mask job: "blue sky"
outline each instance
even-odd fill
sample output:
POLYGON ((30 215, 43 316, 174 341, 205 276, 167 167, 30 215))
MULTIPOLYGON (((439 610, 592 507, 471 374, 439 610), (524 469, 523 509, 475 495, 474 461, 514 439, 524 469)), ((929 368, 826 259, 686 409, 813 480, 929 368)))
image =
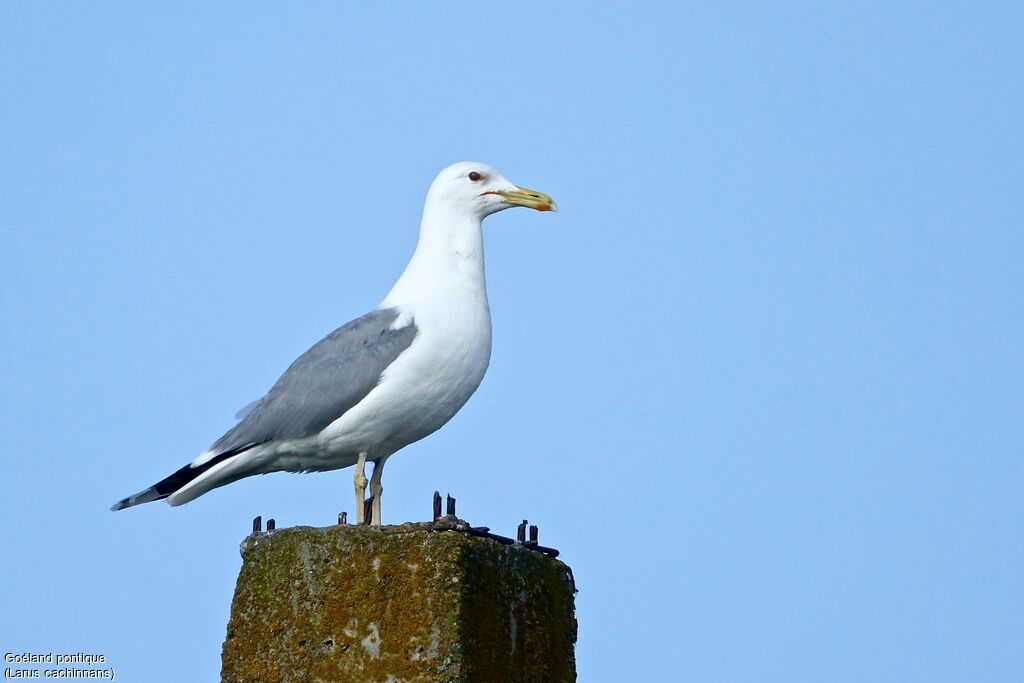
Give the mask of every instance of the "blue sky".
POLYGON ((0 428, 3 434, 1 649, 103 653, 126 681, 215 681, 242 540, 257 513, 288 525, 326 525, 351 504, 350 472, 246 479, 176 510, 157 503, 112 515, 108 505, 182 466, 231 425, 235 410, 262 394, 290 361, 329 330, 377 305, 412 254, 424 192, 438 169, 463 158, 490 162, 512 181, 553 194, 561 213, 504 212, 484 224, 495 343, 490 370, 476 396, 447 427, 389 461, 384 521, 426 520, 433 489, 456 494, 462 516, 508 534, 527 516, 573 568, 578 582, 579 680, 821 681, 1018 681, 1024 678, 1024 361, 1024 279, 1021 9, 1012 3, 757 3, 613 7, 578 4, 362 4, 8 3, 0 11, 0 428))

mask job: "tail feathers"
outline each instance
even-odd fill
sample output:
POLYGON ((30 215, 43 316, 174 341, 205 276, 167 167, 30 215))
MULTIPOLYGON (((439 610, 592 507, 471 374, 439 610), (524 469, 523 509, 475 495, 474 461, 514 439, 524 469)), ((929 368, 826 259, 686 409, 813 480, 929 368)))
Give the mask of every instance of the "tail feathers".
POLYGON ((237 481, 254 473, 244 458, 233 458, 218 463, 167 497, 166 502, 172 506, 179 506, 189 502, 214 489, 237 481))
MULTIPOLYGON (((217 465, 254 447, 258 443, 252 443, 226 451, 215 456, 200 465, 188 464, 149 488, 116 502, 111 508, 113 512, 140 504, 168 498, 175 493, 186 487, 193 481, 217 465)), ((177 503, 187 502, 188 498, 177 503)))

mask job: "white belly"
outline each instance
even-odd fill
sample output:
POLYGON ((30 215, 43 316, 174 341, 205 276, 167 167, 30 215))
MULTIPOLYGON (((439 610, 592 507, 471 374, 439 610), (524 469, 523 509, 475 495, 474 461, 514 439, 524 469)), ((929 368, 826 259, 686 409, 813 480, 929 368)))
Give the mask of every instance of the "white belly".
POLYGON ((436 318, 426 315, 414 317, 419 331, 411 346, 386 370, 377 386, 359 403, 325 429, 317 439, 315 462, 306 462, 304 469, 333 469, 351 464, 361 451, 367 453, 369 459, 388 455, 436 431, 452 418, 477 389, 488 367, 491 348, 491 335, 489 314, 485 301, 482 309, 461 311, 462 315, 452 316, 451 310, 436 318))

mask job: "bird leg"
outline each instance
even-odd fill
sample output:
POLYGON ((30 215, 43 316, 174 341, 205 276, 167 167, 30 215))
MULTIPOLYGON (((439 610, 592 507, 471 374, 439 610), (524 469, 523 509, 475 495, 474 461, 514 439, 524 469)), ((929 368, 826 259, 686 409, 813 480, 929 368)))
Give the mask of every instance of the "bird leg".
POLYGON ((366 459, 366 453, 360 453, 358 459, 353 479, 355 495, 355 504, 356 524, 363 524, 365 519, 364 512, 364 505, 365 493, 367 485, 367 479, 364 472, 366 459))
POLYGON ((388 456, 385 456, 374 461, 374 468, 370 482, 370 490, 372 498, 371 524, 377 526, 382 525, 381 514, 381 496, 383 491, 381 481, 384 464, 388 456))

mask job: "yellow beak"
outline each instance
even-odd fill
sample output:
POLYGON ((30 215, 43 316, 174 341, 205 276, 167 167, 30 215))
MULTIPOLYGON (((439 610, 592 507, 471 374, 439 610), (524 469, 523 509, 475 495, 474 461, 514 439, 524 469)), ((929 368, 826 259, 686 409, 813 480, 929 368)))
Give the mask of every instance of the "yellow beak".
POLYGON ((512 205, 521 206, 534 209, 540 211, 557 211, 557 206, 555 202, 549 195, 533 190, 520 187, 515 190, 505 191, 496 191, 492 194, 496 194, 504 198, 506 202, 512 205))

